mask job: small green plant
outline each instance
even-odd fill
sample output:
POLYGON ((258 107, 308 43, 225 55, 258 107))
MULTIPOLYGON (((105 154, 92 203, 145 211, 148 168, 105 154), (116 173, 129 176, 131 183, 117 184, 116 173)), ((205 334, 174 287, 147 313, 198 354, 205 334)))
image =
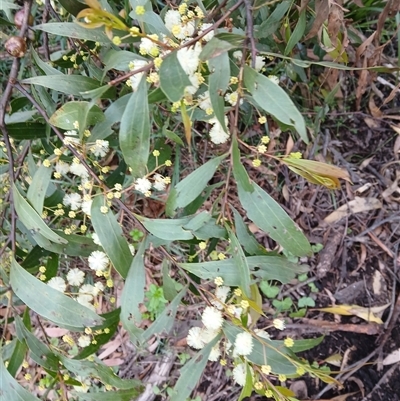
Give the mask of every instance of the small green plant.
POLYGON ((150 284, 149 290, 145 292, 145 296, 147 300, 145 301, 145 305, 147 309, 148 313, 143 314, 143 318, 149 318, 150 320, 154 320, 162 313, 165 308, 165 306, 168 302, 164 297, 164 293, 163 288, 158 286, 154 284, 150 284))

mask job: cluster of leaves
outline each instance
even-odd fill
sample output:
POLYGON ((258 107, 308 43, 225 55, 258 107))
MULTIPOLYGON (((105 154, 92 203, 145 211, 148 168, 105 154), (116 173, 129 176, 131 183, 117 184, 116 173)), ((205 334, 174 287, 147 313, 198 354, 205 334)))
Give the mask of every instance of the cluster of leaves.
MULTIPOLYGON (((277 202, 248 175, 242 160, 252 157, 254 168, 274 159, 311 182, 333 189, 340 187, 339 178, 348 179, 348 173, 333 166, 277 153, 267 146, 273 129, 288 131, 309 143, 305 120, 283 86, 305 78, 310 65, 344 68, 341 64, 328 61, 313 62, 303 53, 302 39, 315 40, 316 54, 328 54, 339 62, 347 61, 340 32, 334 40, 324 21, 307 28, 308 9, 290 1, 270 2, 226 1, 182 2, 175 7, 144 0, 131 0, 121 9, 118 2, 63 0, 56 6, 45 5, 55 21, 44 21, 31 27, 35 34, 24 60, 26 78, 9 83, 16 89, 2 124, 3 136, 0 171, 2 202, 1 302, 9 307, 3 332, 11 340, 1 346, 0 377, 3 394, 9 400, 38 400, 14 379, 26 362, 41 367, 42 384, 31 384, 44 400, 52 390, 62 399, 103 399, 102 390, 112 391, 113 400, 128 400, 141 393, 142 383, 120 378, 96 358, 96 352, 111 339, 121 324, 139 351, 152 337, 170 334, 181 300, 194 288, 210 303, 209 283, 215 281, 240 290, 241 296, 230 301, 245 306, 237 316, 224 309, 224 323, 217 336, 184 366, 170 398, 175 401, 186 400, 204 369, 211 351, 223 338, 233 344, 240 333, 254 333, 251 353, 232 357, 232 366, 246 365, 242 398, 254 391, 278 399, 294 399, 292 394, 276 383, 306 373, 332 382, 328 374, 295 355, 318 344, 321 339, 285 342, 256 337, 253 330, 261 317, 271 321, 289 308, 277 300, 269 317, 263 312, 259 284, 267 297, 274 298, 274 288, 308 271, 295 258, 312 255, 312 248, 304 234, 277 202), (156 251, 163 257, 161 287, 152 284, 146 292, 146 258, 156 251), (132 191, 136 201, 144 198, 165 203, 165 215, 146 217, 139 209, 132 213, 132 191), (250 219, 277 244, 276 250, 263 248, 247 228, 250 219), (181 156, 198 161, 204 142, 215 142, 204 163, 190 171, 182 167, 181 156), (65 328, 63 341, 50 341, 43 326, 65 328), (227 203, 228 193, 237 193, 244 216, 227 203), (257 140, 243 136, 247 126, 258 126, 257 140), (32 316, 39 320, 43 331, 37 338, 32 332, 32 316), (41 37, 50 59, 44 62, 38 50, 41 37), (321 44, 310 32, 314 29, 323 31, 321 44), (61 44, 61 48, 49 52, 48 42, 61 44), (78 267, 83 273, 72 278, 71 271, 78 267), (134 229, 130 238, 122 224, 134 229), (167 19, 180 19, 171 27, 167 19), (210 182, 218 170, 218 182, 210 182), (142 323, 149 318, 151 323, 147 328, 142 323), (119 300, 116 286, 123 290, 119 300), (263 63, 257 67, 257 56, 263 63)), ((5 1, 1 4, 6 18, 0 20, 12 32, 12 3, 5 1)), ((37 16, 44 6, 35 4, 32 12, 37 16)), ((299 307, 312 305, 312 300, 304 300, 299 307)))

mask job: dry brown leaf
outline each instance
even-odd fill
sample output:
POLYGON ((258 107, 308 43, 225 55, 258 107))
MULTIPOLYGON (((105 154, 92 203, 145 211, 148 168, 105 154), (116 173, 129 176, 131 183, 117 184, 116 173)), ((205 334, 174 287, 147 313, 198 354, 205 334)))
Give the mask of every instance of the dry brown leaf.
POLYGON ((393 88, 391 92, 385 100, 384 99, 383 105, 387 104, 388 103, 393 100, 395 96, 399 94, 400 90, 400 82, 398 85, 393 88))
POLYGON ((380 307, 375 307, 371 308, 363 307, 356 305, 338 305, 330 307, 325 308, 315 309, 323 312, 336 314, 344 316, 349 316, 353 315, 358 317, 366 321, 370 322, 374 322, 378 324, 384 324, 380 317, 375 314, 381 312, 383 307, 385 309, 391 304, 387 304, 380 307))
POLYGON ((69 330, 61 328, 55 327, 51 327, 49 328, 45 328, 44 330, 47 336, 50 337, 61 337, 69 333, 69 330))
POLYGON ((362 194, 373 186, 373 184, 371 183, 367 183, 365 184, 359 188, 355 190, 355 194, 357 195, 361 195, 362 194))
POLYGON ((394 153, 396 160, 398 157, 398 153, 400 153, 400 135, 396 138, 393 148, 394 153))
POLYGON ((380 122, 372 118, 366 117, 365 116, 364 121, 370 129, 375 129, 380 128, 380 122))
POLYGON ((358 213, 370 210, 377 209, 381 209, 382 205, 381 201, 376 198, 367 198, 355 197, 355 199, 340 207, 336 210, 327 216, 322 222, 330 224, 340 220, 345 217, 358 213))
POLYGON ((338 354, 333 354, 324 360, 325 363, 328 363, 334 366, 339 367, 341 366, 341 362, 343 358, 342 355, 338 354))
POLYGON ((289 155, 292 151, 294 146, 294 142, 292 136, 289 135, 288 139, 286 143, 286 146, 285 155, 289 155))
POLYGON ((360 165, 359 169, 362 170, 366 168, 374 158, 374 156, 373 156, 369 158, 364 160, 360 165))
POLYGON ((348 397, 349 397, 353 395, 359 393, 357 392, 351 392, 353 393, 349 393, 337 396, 331 399, 330 401, 346 401, 348 397))
POLYGON ((391 127, 396 133, 400 135, 400 127, 399 127, 395 125, 391 125, 391 127))
MULTIPOLYGON (((360 108, 361 101, 362 97, 365 92, 368 85, 370 74, 368 70, 365 69, 361 71, 358 81, 358 84, 356 90, 356 110, 359 110, 360 108)), ((367 63, 365 58, 363 65, 364 68, 367 68, 367 63)))
POLYGON ((315 0, 315 8, 316 16, 314 20, 313 24, 309 32, 305 38, 305 40, 307 40, 317 35, 321 28, 323 24, 328 18, 331 5, 331 2, 326 0, 315 0))
POLYGON ((361 0, 353 0, 353 3, 360 7, 364 7, 364 5, 361 0))
POLYGON ((332 3, 328 19, 328 26, 327 28, 329 36, 333 46, 336 48, 338 44, 338 40, 340 31, 343 24, 343 16, 344 18, 343 10, 338 4, 332 3))
POLYGON ((376 32, 374 32, 357 48, 356 53, 356 62, 360 60, 361 57, 367 49, 371 44, 376 34, 376 32))
POLYGON ((377 46, 379 45, 380 37, 383 28, 385 24, 388 20, 388 17, 394 17, 395 14, 400 11, 400 4, 399 0, 388 0, 385 7, 381 13, 380 12, 379 18, 377 24, 375 39, 375 45, 377 46))
POLYGON ((400 362, 400 348, 399 348, 387 355, 382 362, 383 365, 389 365, 400 362))
POLYGON ((377 118, 381 117, 383 113, 381 111, 376 105, 374 101, 373 94, 371 93, 369 100, 369 109, 373 117, 377 118))
POLYGON ((375 271, 373 275, 372 286, 374 295, 379 295, 382 293, 382 289, 384 286, 384 284, 385 282, 383 277, 379 270, 375 270, 375 271))

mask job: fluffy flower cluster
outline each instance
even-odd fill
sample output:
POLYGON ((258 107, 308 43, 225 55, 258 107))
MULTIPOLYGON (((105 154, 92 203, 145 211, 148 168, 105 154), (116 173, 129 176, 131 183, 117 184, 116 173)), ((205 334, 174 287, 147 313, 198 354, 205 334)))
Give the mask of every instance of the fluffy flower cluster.
POLYGON ((136 179, 134 186, 135 190, 142 193, 147 197, 151 196, 151 189, 153 188, 158 191, 165 191, 166 187, 171 181, 169 177, 165 177, 157 173, 152 176, 153 182, 152 182, 146 177, 136 179))
POLYGON ((102 282, 97 282, 93 285, 89 284, 83 284, 85 279, 85 273, 81 270, 77 268, 73 268, 68 271, 65 279, 61 277, 54 277, 50 279, 47 283, 48 286, 60 292, 65 293, 68 286, 74 287, 78 287, 78 294, 75 298, 76 301, 82 305, 94 311, 95 311, 95 307, 93 304, 95 297, 104 291, 104 286, 102 282))

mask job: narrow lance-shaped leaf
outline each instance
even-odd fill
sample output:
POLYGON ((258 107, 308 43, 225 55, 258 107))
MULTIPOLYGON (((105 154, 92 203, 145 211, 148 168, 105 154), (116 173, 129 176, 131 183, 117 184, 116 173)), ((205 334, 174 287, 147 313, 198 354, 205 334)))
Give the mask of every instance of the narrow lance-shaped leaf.
POLYGON ((120 133, 119 138, 121 150, 125 161, 131 168, 133 177, 143 177, 146 173, 146 169, 150 147, 150 131, 149 108, 147 97, 147 82, 144 74, 139 85, 137 91, 132 94, 127 104, 121 120, 120 133))
POLYGON ((58 363, 58 359, 50 349, 47 345, 46 345, 27 329, 24 324, 22 320, 19 316, 15 316, 15 322, 17 331, 17 335, 20 339, 25 341, 30 351, 30 357, 39 365, 45 368, 53 371, 57 371, 59 366, 58 363))
POLYGON ((150 233, 157 237, 162 239, 171 241, 178 240, 189 240, 193 238, 192 231, 183 228, 190 221, 190 217, 187 217, 179 219, 149 219, 139 215, 134 215, 144 226, 150 233))
POLYGON ((50 229, 35 210, 29 204, 19 192, 14 183, 13 185, 13 195, 14 205, 20 221, 24 224, 27 229, 31 231, 33 236, 36 232, 49 240, 59 244, 65 244, 69 242, 58 235, 50 229))
POLYGON ((241 162, 240 157, 240 152, 237 140, 234 136, 232 143, 232 148, 233 170, 234 176, 236 180, 245 191, 249 192, 253 192, 254 190, 249 177, 246 170, 241 162))
POLYGON ((103 319, 94 312, 57 290, 52 288, 33 276, 24 269, 13 259, 11 263, 10 283, 14 292, 28 307, 41 316, 49 320, 62 327, 77 331, 81 331, 85 328, 100 325, 103 319))
POLYGON ((60 75, 53 75, 49 76, 38 76, 30 78, 25 79, 21 82, 24 84, 39 85, 60 92, 71 95, 79 96, 81 92, 88 91, 98 88, 100 86, 98 81, 88 77, 79 75, 65 75, 60 78, 60 75))
MULTIPOLYGON (((250 270, 253 275, 264 280, 277 280, 282 283, 286 283, 293 279, 298 274, 303 273, 308 271, 308 267, 303 265, 298 265, 288 261, 285 257, 277 256, 248 256, 246 260, 250 270)), ((203 279, 212 280, 218 277, 222 277, 226 286, 240 286, 240 278, 238 268, 232 258, 219 261, 214 261, 198 263, 178 263, 180 267, 203 279)))
POLYGON ((41 165, 35 173, 33 177, 27 193, 27 197, 30 202, 36 211, 41 214, 43 210, 43 206, 46 193, 48 186, 49 186, 52 173, 52 169, 41 165))
POLYGON ((245 190, 238 180, 237 184, 240 202, 247 213, 248 218, 253 221, 256 225, 270 236, 274 240, 289 252, 296 256, 304 256, 312 253, 310 244, 301 230, 293 221, 276 201, 260 187, 257 184, 253 183, 254 192, 250 193, 245 190))
POLYGON ((113 370, 109 367, 98 361, 80 360, 72 359, 63 355, 59 354, 59 357, 63 365, 70 371, 77 375, 81 375, 85 377, 98 377, 102 383, 107 384, 120 389, 127 389, 136 388, 140 389, 142 387, 142 383, 138 380, 132 379, 122 379, 115 374, 113 370))
POLYGON ((230 66, 228 53, 226 51, 221 54, 209 60, 208 65, 210 71, 209 82, 209 92, 211 104, 217 119, 225 131, 228 131, 225 123, 225 118, 224 107, 225 103, 223 95, 225 92, 229 84, 230 72, 230 66))
POLYGON ((251 298, 250 285, 250 270, 246 258, 239 242, 237 238, 230 227, 226 224, 226 229, 228 233, 231 244, 232 253, 233 259, 238 271, 240 280, 240 286, 244 293, 248 298, 251 298))
POLYGON ((181 370, 180 376, 174 388, 171 393, 170 397, 170 401, 186 401, 189 396, 196 385, 202 374, 207 364, 209 355, 213 346, 220 340, 221 335, 219 334, 199 352, 187 363, 184 366, 181 370))
POLYGON ((76 23, 70 22, 54 22, 52 23, 48 23, 36 25, 33 29, 42 31, 59 36, 74 38, 91 41, 98 42, 102 44, 110 44, 111 41, 104 32, 104 29, 100 28, 96 29, 88 29, 76 23))
POLYGON ((183 69, 177 57, 177 52, 172 52, 164 59, 162 63, 159 71, 160 81, 160 86, 162 90, 171 102, 177 102, 181 99, 184 94, 185 88, 191 85, 191 83, 187 75, 183 69))
POLYGON ((83 101, 72 101, 66 103, 55 112, 50 118, 50 123, 55 126, 61 128, 65 130, 74 130, 74 124, 77 120, 80 128, 84 128, 89 125, 94 125, 104 120, 105 118, 100 108, 96 105, 93 105, 88 111, 89 102, 83 101), (85 115, 87 110, 87 117, 85 115))
POLYGON ((97 196, 93 201, 91 209, 91 218, 93 226, 102 246, 118 273, 124 278, 126 277, 133 258, 129 248, 129 245, 124 236, 122 229, 111 210, 106 213, 101 213, 101 207, 104 206, 104 196, 97 196))
POLYGON ((144 253, 147 247, 147 240, 143 239, 134 257, 127 276, 121 298, 121 322, 130 335, 131 339, 135 342, 142 342, 142 330, 138 326, 142 320, 142 314, 140 310, 140 306, 144 301, 144 294, 146 282, 146 276, 144 262, 144 253))
POLYGON ((0 394, 2 400, 13 401, 41 401, 34 396, 29 392, 22 387, 10 374, 4 364, 3 360, 0 355, 0 379, 1 387, 0 394))
POLYGON ((181 208, 186 206, 199 196, 206 186, 208 182, 213 176, 221 161, 227 157, 227 155, 223 155, 218 157, 213 158, 190 174, 177 184, 171 192, 171 194, 167 202, 167 207, 173 210, 180 207, 181 208))
POLYGON ((285 55, 288 55, 294 47, 301 39, 304 33, 306 26, 306 13, 304 10, 300 15, 295 29, 290 37, 284 52, 285 55))
POLYGON ((308 143, 307 133, 304 119, 302 115, 296 107, 287 93, 278 85, 268 78, 249 67, 245 66, 244 69, 244 82, 246 88, 251 94, 256 103, 266 112, 270 114, 279 121, 289 126, 293 126, 297 131, 304 142, 308 143))
POLYGON ((281 162, 287 165, 289 169, 305 178, 312 183, 323 185, 330 189, 336 189, 340 187, 339 177, 351 183, 349 174, 347 170, 328 164, 316 161, 295 158, 293 157, 286 157, 281 159, 281 162))

